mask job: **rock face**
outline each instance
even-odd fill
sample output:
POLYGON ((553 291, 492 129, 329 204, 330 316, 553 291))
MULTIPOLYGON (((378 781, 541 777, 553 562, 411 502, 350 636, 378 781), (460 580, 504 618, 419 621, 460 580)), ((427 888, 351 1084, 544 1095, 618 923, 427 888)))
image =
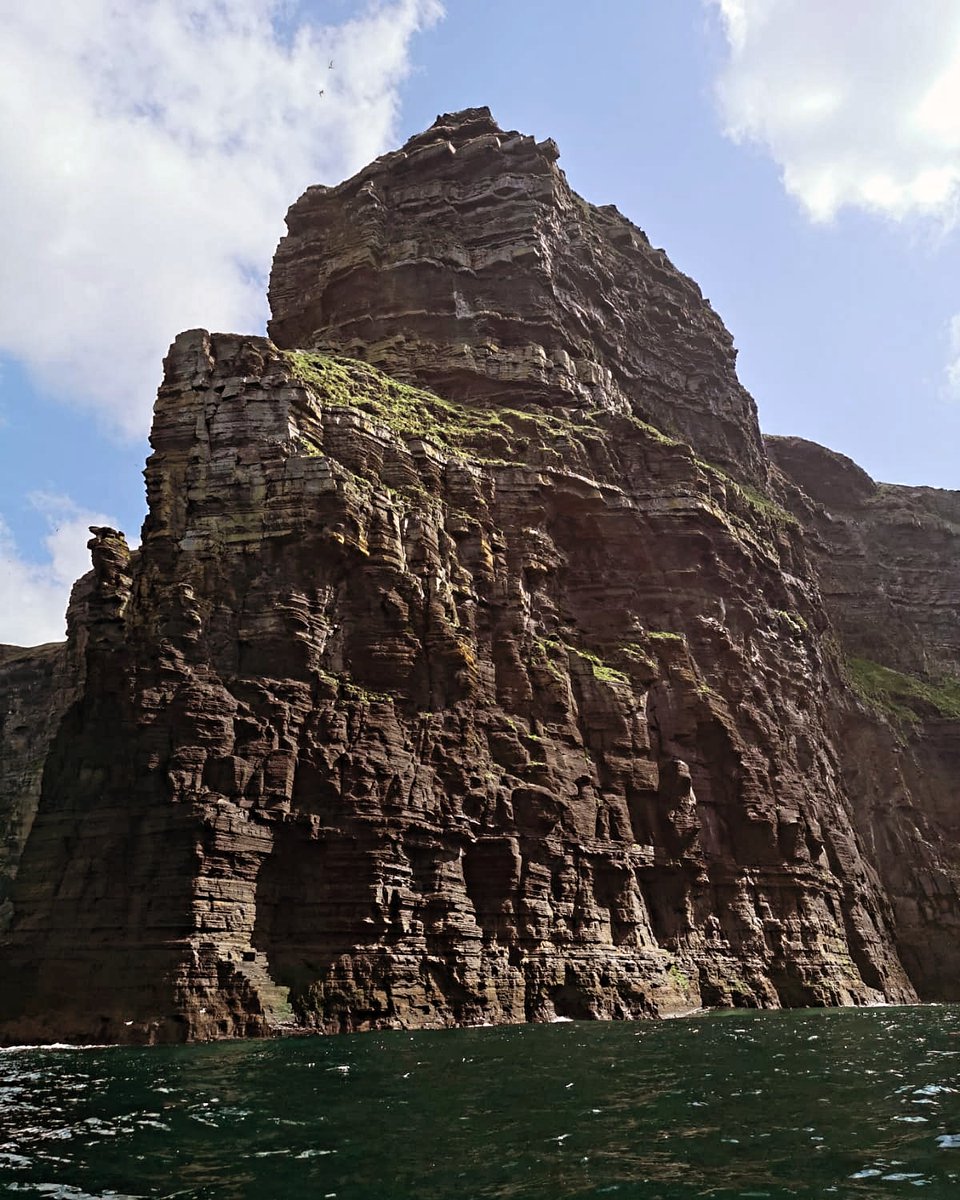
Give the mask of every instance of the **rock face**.
POLYGON ((321 346, 376 364, 400 380, 410 380, 444 395, 482 405, 559 407, 587 413, 603 409, 634 414, 698 447, 709 460, 750 477, 763 478, 763 454, 753 400, 737 380, 732 338, 692 280, 683 275, 614 206, 594 207, 572 192, 557 164, 556 143, 500 130, 485 107, 439 117, 435 125, 336 188, 311 187, 290 210, 270 281, 271 337, 281 347, 321 346))
POLYGON ((21 856, 35 816, 39 800, 43 765, 50 743, 75 691, 75 675, 64 646, 58 643, 27 649, 0 645, 0 845, 0 932, 6 929, 12 916, 11 892, 21 856))
POLYGON ((790 479, 782 497, 804 525, 818 570, 824 602, 846 652, 848 678, 860 703, 837 706, 837 739, 859 828, 869 832, 874 856, 895 910, 899 954, 924 999, 960 1000, 960 565, 960 492, 878 484, 847 458, 797 438, 767 438, 770 456, 790 479))
POLYGON ((950 993, 957 939, 944 927, 942 967, 923 945, 941 912, 953 915, 950 803, 960 774, 952 719, 917 695, 951 696, 942 650, 959 639, 940 554, 957 497, 915 501, 929 519, 895 564, 893 523, 876 484, 833 456, 842 515, 804 464, 823 450, 779 442, 765 451, 750 399, 736 381, 730 337, 694 286, 615 211, 591 208, 566 187, 552 144, 501 132, 484 109, 453 115, 336 189, 310 189, 291 211, 271 281, 272 340, 191 331, 177 338, 165 363, 146 474, 149 510, 138 552, 112 530, 93 530, 93 571, 74 592, 67 643, 78 694, 52 734, 36 817, 11 888, 12 921, 0 947, 0 1038, 147 1041, 474 1022, 666 1015, 706 1004, 842 1004, 950 993), (930 586, 897 614, 929 659, 884 659, 853 585, 859 570, 930 586), (857 662, 889 663, 914 699, 906 725, 874 671, 845 667, 843 652, 857 662), (935 741, 937 774, 923 773, 935 741))

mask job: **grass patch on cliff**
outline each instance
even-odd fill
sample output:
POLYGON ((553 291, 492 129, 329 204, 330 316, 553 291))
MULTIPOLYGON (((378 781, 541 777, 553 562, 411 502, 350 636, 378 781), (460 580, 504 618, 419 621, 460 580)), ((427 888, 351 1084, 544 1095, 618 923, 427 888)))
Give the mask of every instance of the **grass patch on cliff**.
POLYGON ((753 485, 735 480, 725 471, 695 455, 694 460, 699 468, 722 483, 728 492, 732 491, 747 508, 755 515, 763 518, 772 525, 799 527, 799 520, 777 502, 762 492, 753 485))
POLYGON ((684 993, 689 993, 692 985, 691 977, 684 971, 680 967, 677 963, 672 963, 668 969, 667 974, 675 985, 684 993))
POLYGON ((785 622, 795 636, 801 637, 809 632, 809 626, 805 618, 799 613, 788 610, 775 610, 775 615, 785 622))
POLYGON ((618 413, 616 419, 627 423, 643 434, 647 438, 665 447, 680 447, 691 453, 690 445, 680 439, 667 434, 655 426, 644 420, 633 413, 618 413))
POLYGON ((378 703, 395 702, 395 697, 390 693, 372 690, 354 680, 346 671, 338 674, 319 668, 316 673, 318 677, 331 687, 337 689, 339 699, 369 704, 378 703))
POLYGON ((960 721, 960 681, 953 679, 931 681, 903 673, 863 658, 853 658, 847 661, 848 674, 852 687, 867 704, 898 722, 920 723, 924 711, 933 708, 940 717, 960 721))
POLYGON ((634 642, 620 643, 618 647, 619 654, 630 663, 654 671, 658 670, 656 662, 641 644, 634 642))
POLYGON ((754 511, 776 525, 799 527, 799 523, 796 517, 771 498, 765 495, 751 485, 733 482, 733 486, 740 494, 748 506, 754 511))
POLYGON ((561 669, 556 659, 568 649, 558 637, 533 637, 531 663, 540 668, 544 668, 559 682, 566 685, 567 681, 566 662, 561 669))
MULTIPOLYGON (((369 364, 337 355, 303 351, 282 351, 294 376, 325 404, 351 408, 378 420, 403 439, 420 438, 444 449, 469 456, 482 463, 506 465, 540 459, 539 466, 550 466, 549 456, 559 456, 558 463, 563 463, 567 449, 573 447, 584 460, 590 459, 585 444, 604 440, 603 413, 579 412, 576 419, 538 408, 520 409, 507 406, 488 407, 453 402, 430 391, 402 383, 369 364)), ((666 446, 681 447, 685 445, 632 414, 619 414, 617 420, 625 420, 647 438, 666 446)))
POLYGON ((630 685, 632 681, 629 675, 611 666, 596 655, 582 649, 575 649, 574 652, 589 665, 594 678, 600 682, 612 684, 630 685))
POLYGON ((395 380, 368 364, 355 360, 305 351, 285 351, 284 355, 291 366, 293 374, 328 404, 354 408, 379 420, 404 438, 420 438, 450 449, 470 448, 476 441, 489 447, 491 435, 510 432, 497 410, 471 408, 448 401, 430 392, 395 380))
POLYGON ((489 456, 510 454, 516 442, 526 444, 531 438, 564 439, 589 429, 547 413, 503 407, 493 408, 455 403, 430 391, 397 381, 367 363, 338 356, 304 351, 283 351, 295 377, 327 404, 356 409, 379 421, 404 439, 421 439, 455 452, 467 452, 485 462, 508 462, 507 458, 489 456))
POLYGON ((575 656, 587 664, 594 678, 601 683, 631 686, 632 681, 629 675, 606 662, 596 653, 571 645, 555 635, 535 639, 541 653, 549 660, 551 655, 563 654, 575 656))

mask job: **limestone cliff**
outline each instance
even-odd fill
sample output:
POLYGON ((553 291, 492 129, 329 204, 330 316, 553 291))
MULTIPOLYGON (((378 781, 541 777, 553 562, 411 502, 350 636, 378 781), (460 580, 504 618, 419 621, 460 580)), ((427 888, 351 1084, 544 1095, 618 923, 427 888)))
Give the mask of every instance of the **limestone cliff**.
MULTIPOLYGON (((880 710, 844 660, 870 657, 840 596, 857 555, 827 538, 823 503, 784 450, 765 451, 752 402, 737 381, 730 336, 694 286, 620 214, 588 205, 567 188, 553 145, 499 130, 485 109, 451 115, 336 189, 310 189, 291 211, 271 280, 272 340, 191 331, 174 341, 157 401, 146 476, 149 512, 137 553, 113 530, 94 530, 94 572, 75 593, 67 652, 76 663, 77 696, 52 733, 36 816, 11 889, 12 921, 0 948, 0 1038, 159 1040, 469 1022, 662 1015, 706 1004, 832 1004, 916 998, 947 986, 921 942, 936 902, 951 907, 949 802, 960 768, 945 730, 940 776, 893 802, 895 749, 937 727, 925 709, 906 733, 880 710), (854 736, 871 739, 869 764, 850 758, 854 736)), ((909 624, 930 656, 958 643, 956 612, 926 533, 903 568, 931 581, 909 624)), ((864 538, 860 568, 881 539, 864 538)))

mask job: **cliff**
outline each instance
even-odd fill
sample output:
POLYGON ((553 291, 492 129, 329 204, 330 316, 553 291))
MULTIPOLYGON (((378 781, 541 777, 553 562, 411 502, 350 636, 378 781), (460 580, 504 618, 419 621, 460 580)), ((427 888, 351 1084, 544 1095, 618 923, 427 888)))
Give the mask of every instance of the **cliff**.
POLYGON ((897 566, 881 535, 865 535, 859 504, 896 540, 884 492, 851 466, 833 473, 855 498, 838 518, 785 443, 765 450, 752 401, 736 380, 731 338, 698 290, 622 216, 575 197, 556 164, 556 146, 499 130, 485 109, 451 115, 335 189, 312 188, 292 207, 271 280, 272 340, 190 331, 173 342, 158 396, 146 474, 149 512, 136 553, 113 530, 93 530, 94 571, 74 592, 66 653, 75 666, 76 696, 51 732, 39 794, 6 782, 0 805, 37 810, 11 889, 12 920, 0 946, 0 1038, 144 1041, 473 1022, 668 1015, 702 1005, 844 1004, 946 994, 957 977, 928 944, 936 913, 955 912, 949 805, 959 777, 950 715, 932 703, 881 701, 867 660, 940 697, 951 692, 942 648, 959 644, 944 550, 957 496, 941 493, 897 566), (880 642, 904 643, 887 610, 852 606, 858 576, 887 571, 930 586, 896 611, 928 658, 892 661, 880 642))
POLYGON ((0 933, 7 928, 13 913, 11 895, 21 856, 37 810, 44 761, 55 732, 76 691, 76 672, 64 645, 56 643, 30 649, 0 645, 0 845, 0 933))
POLYGON ((960 1000, 960 631, 960 492, 878 484, 846 457, 796 438, 767 438, 770 457, 786 475, 783 498, 805 527, 826 607, 844 650, 846 679, 855 702, 836 702, 836 736, 858 827, 864 831, 894 908, 900 956, 924 999, 960 1000))

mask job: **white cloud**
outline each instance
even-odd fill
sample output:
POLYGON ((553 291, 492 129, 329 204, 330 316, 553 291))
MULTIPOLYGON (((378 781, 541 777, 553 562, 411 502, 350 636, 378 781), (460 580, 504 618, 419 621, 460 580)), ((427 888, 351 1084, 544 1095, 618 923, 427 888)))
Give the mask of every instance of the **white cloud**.
POLYGON ((48 560, 39 564, 26 561, 20 554, 8 527, 0 516, 0 643, 29 646, 62 639, 65 634, 65 612, 72 584, 90 568, 90 553, 86 547, 90 525, 116 526, 115 520, 104 514, 81 509, 67 496, 38 492, 29 497, 31 503, 46 519, 49 531, 44 540, 48 560))
POLYGON ((142 435, 148 422, 163 354, 176 332, 195 325, 244 332, 261 328, 266 312, 263 281, 289 205, 309 183, 338 180, 380 152, 390 136, 412 35, 441 14, 439 0, 382 0, 339 25, 284 27, 288 0, 0 0, 3 30, 0 75, 0 350, 23 361, 40 384, 65 399, 88 406, 124 432, 142 435))
POLYGON ((957 219, 960 196, 960 4, 955 0, 731 0, 707 0, 719 13, 730 51, 717 85, 722 115, 730 136, 762 144, 781 168, 784 185, 815 220, 828 220, 844 207, 860 208, 898 220, 919 214, 949 225, 957 219))

